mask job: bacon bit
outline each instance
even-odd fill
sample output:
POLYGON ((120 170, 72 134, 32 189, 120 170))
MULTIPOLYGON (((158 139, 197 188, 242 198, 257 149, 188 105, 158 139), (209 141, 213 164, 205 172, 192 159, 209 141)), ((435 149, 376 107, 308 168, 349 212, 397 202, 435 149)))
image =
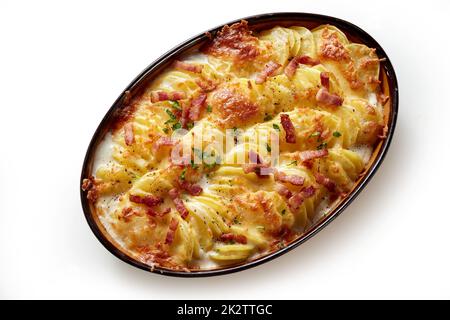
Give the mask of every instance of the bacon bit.
POLYGON ((133 215, 137 215, 136 211, 129 207, 124 207, 122 211, 122 218, 123 218, 125 222, 129 222, 131 218, 133 215))
POLYGON ((91 177, 84 179, 83 180, 82 185, 82 189, 83 191, 87 191, 93 187, 94 183, 94 177, 91 176, 91 177))
POLYGON ((175 141, 174 141, 169 137, 160 137, 153 145, 153 151, 155 152, 159 150, 162 146, 171 146, 175 145, 175 141))
POLYGON ((299 65, 301 64, 313 66, 320 64, 320 61, 312 58, 306 55, 301 55, 303 56, 297 56, 292 59, 286 67, 284 71, 285 75, 289 78, 293 77, 299 65))
POLYGON ((328 149, 322 149, 320 150, 311 150, 303 151, 299 153, 299 159, 303 162, 311 160, 318 158, 324 157, 328 155, 328 149))
POLYGON ((309 160, 305 161, 302 162, 302 163, 306 168, 311 169, 313 168, 313 161, 309 160))
POLYGON ((167 208, 160 212, 157 211, 151 208, 147 208, 146 214, 149 216, 154 217, 162 217, 171 212, 171 208, 167 208))
POLYGON ((193 196, 197 196, 201 194, 203 190, 198 184, 191 183, 187 181, 178 181, 178 183, 181 189, 186 190, 189 194, 193 196))
POLYGON ((256 81, 255 81, 257 84, 261 84, 265 82, 269 76, 272 76, 275 72, 275 71, 281 67, 281 65, 275 62, 271 61, 267 63, 261 73, 256 76, 256 81))
POLYGON ((276 185, 275 183, 275 191, 276 191, 282 196, 288 199, 292 197, 293 194, 292 193, 285 185, 277 183, 276 185))
POLYGON ((249 173, 254 173, 260 178, 267 178, 269 174, 273 172, 273 168, 270 168, 269 164, 264 163, 258 153, 257 153, 252 150, 250 150, 248 155, 250 163, 248 164, 244 164, 242 165, 244 173, 248 174, 249 173))
POLYGON ((322 185, 326 188, 331 192, 335 192, 336 188, 336 184, 329 178, 319 173, 315 173, 314 175, 317 183, 322 185))
POLYGON ((134 132, 133 123, 129 122, 124 125, 124 137, 126 145, 129 146, 133 144, 135 140, 134 136, 134 132))
POLYGON ((169 195, 173 201, 177 210, 180 214, 183 219, 186 219, 189 213, 180 197, 180 193, 179 193, 178 189, 174 188, 169 191, 169 195))
POLYGON ((287 143, 295 144, 296 142, 296 136, 295 129, 290 119, 289 115, 285 114, 281 114, 280 117, 281 123, 286 134, 286 138, 285 138, 287 143))
POLYGON ((256 58, 260 53, 260 52, 257 46, 258 38, 254 37, 248 27, 248 22, 243 20, 239 23, 236 23, 231 26, 225 25, 221 31, 217 32, 216 36, 204 46, 200 49, 205 53, 215 56, 224 56, 233 58, 237 62, 252 60, 256 58))
POLYGON ((377 136, 381 139, 386 139, 387 137, 388 130, 388 126, 386 125, 384 126, 383 126, 379 135, 377 136))
POLYGON ((195 81, 197 85, 201 88, 203 92, 209 92, 214 90, 217 86, 212 80, 206 79, 208 80, 202 80, 198 79, 195 81))
POLYGON ((87 190, 87 199, 91 201, 91 202, 95 202, 98 198, 98 191, 96 187, 95 177, 91 176, 89 178, 85 179, 83 179, 82 186, 81 185, 82 190, 86 192, 87 190))
POLYGON ((130 193, 129 198, 129 200, 132 202, 139 204, 143 204, 149 207, 157 206, 163 202, 163 199, 157 196, 149 195, 143 197, 136 195, 131 195, 130 193))
POLYGON ((331 94, 326 88, 322 88, 317 92, 316 99, 317 101, 325 105, 330 106, 341 106, 343 102, 342 98, 336 94, 331 94))
POLYGON ((350 57, 344 46, 340 42, 336 33, 332 31, 331 33, 329 29, 325 29, 322 33, 322 40, 323 42, 320 49, 320 53, 323 57, 338 61, 341 60, 346 60, 350 58, 350 57))
POLYGON ((247 239, 245 235, 238 235, 230 233, 225 233, 220 236, 220 241, 226 242, 230 242, 233 241, 242 244, 247 244, 247 239))
POLYGON ((215 92, 213 96, 215 109, 218 110, 221 119, 220 121, 228 127, 236 126, 242 123, 245 123, 257 116, 259 113, 259 107, 255 104, 248 100, 248 98, 234 91, 227 88, 222 88, 215 92))
POLYGON ((174 101, 184 99, 186 98, 186 94, 184 92, 178 91, 169 92, 159 91, 155 91, 151 92, 151 102, 154 103, 162 101, 172 100, 174 101))
POLYGON ((330 79, 329 74, 328 72, 322 72, 321 71, 320 76, 321 85, 328 90, 329 90, 330 83, 330 79))
POLYGON ((283 172, 276 170, 274 173, 274 177, 275 181, 283 182, 284 183, 289 183, 296 186, 300 186, 304 184, 305 179, 301 176, 297 175, 289 175, 283 172))
POLYGON ((300 205, 304 202, 304 200, 314 195, 316 189, 312 186, 310 186, 305 188, 299 192, 295 194, 288 200, 289 205, 293 210, 298 209, 300 205))
POLYGON ((172 218, 169 224, 169 227, 166 235, 165 244, 169 244, 168 245, 172 244, 173 241, 175 236, 175 233, 178 227, 179 222, 178 221, 176 218, 172 218))
POLYGON ((380 103, 380 104, 384 106, 389 100, 390 98, 389 96, 384 94, 385 93, 381 93, 377 95, 378 100, 380 103))
POLYGON ((200 114, 204 108, 206 103, 207 95, 203 93, 198 96, 192 100, 190 110, 189 108, 188 116, 190 120, 195 121, 199 119, 200 114))
POLYGON ((187 71, 195 73, 201 73, 203 69, 203 65, 199 65, 181 61, 177 60, 174 63, 174 67, 175 69, 187 71))

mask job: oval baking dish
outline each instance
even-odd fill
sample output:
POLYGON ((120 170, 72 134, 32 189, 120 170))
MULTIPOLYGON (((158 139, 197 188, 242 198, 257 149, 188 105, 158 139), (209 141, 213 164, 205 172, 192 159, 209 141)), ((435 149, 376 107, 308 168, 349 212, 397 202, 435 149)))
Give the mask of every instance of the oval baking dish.
MULTIPOLYGON (((86 186, 82 187, 88 177, 93 176, 95 152, 119 117, 123 117, 125 107, 133 97, 139 95, 142 90, 176 60, 202 46, 221 30, 224 25, 211 29, 192 38, 179 45, 159 58, 138 75, 120 95, 108 111, 95 132, 89 145, 83 164, 80 183, 81 202, 85 217, 91 229, 100 242, 113 254, 121 260, 141 269, 165 275, 187 277, 209 276, 229 273, 244 270, 275 258, 298 246, 314 235, 334 219, 350 204, 369 181, 379 167, 388 149, 394 133, 398 109, 398 85, 393 67, 383 48, 368 34, 357 26, 340 19, 323 15, 304 13, 273 13, 248 17, 227 23, 228 26, 243 20, 248 22, 250 30, 255 31, 265 30, 277 26, 285 27, 300 26, 310 29, 327 24, 334 26, 341 30, 351 42, 363 44, 370 48, 374 48, 381 62, 379 80, 382 94, 389 97, 384 109, 385 136, 373 146, 373 150, 363 175, 358 178, 351 189, 330 212, 318 219, 301 234, 276 250, 259 256, 249 261, 207 269, 182 270, 159 266, 151 266, 130 255, 114 240, 100 220, 91 201, 86 198, 86 186)), ((334 136, 340 136, 339 132, 334 136)))

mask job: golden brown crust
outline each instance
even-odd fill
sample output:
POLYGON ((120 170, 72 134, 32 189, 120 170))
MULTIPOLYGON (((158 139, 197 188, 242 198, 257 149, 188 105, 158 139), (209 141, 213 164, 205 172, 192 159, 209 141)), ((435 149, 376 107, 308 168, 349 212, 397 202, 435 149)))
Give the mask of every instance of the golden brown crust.
POLYGON ((231 58, 236 62, 250 61, 260 55, 260 51, 257 46, 258 40, 256 37, 252 36, 252 33, 249 29, 247 21, 243 20, 230 26, 227 25, 223 27, 221 31, 217 32, 216 36, 201 49, 204 53, 219 57, 231 58))

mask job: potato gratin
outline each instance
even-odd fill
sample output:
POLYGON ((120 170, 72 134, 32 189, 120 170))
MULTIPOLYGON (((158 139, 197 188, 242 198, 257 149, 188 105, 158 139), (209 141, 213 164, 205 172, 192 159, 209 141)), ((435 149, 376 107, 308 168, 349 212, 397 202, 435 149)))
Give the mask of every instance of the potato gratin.
POLYGON ((301 26, 277 27, 256 33, 250 31, 246 21, 225 27, 195 52, 181 57, 149 84, 139 96, 129 99, 110 131, 96 150, 92 176, 85 179, 82 187, 105 229, 123 251, 145 264, 175 270, 204 270, 244 263, 277 250, 298 237, 320 218, 329 213, 354 186, 359 176, 364 172, 376 143, 386 135, 383 107, 389 98, 381 93, 379 77, 380 61, 374 49, 349 41, 344 33, 329 24, 310 30, 301 26))

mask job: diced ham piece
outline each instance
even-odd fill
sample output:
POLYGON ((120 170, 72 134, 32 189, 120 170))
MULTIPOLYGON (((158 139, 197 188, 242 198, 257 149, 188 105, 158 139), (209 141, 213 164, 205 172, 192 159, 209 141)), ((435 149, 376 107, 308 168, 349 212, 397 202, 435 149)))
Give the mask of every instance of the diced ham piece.
POLYGON ((184 99, 186 98, 186 94, 184 92, 178 91, 169 92, 161 91, 152 91, 151 94, 151 102, 154 103, 162 101, 172 100, 173 101, 184 99))
POLYGON ((328 155, 328 149, 323 149, 319 150, 311 150, 303 151, 299 153, 299 159, 303 162, 318 158, 324 157, 328 155))
POLYGON ((174 67, 175 69, 187 71, 195 73, 201 73, 203 69, 203 66, 201 65, 176 60, 174 63, 174 67))
POLYGON ((124 125, 124 137, 126 145, 130 146, 131 145, 135 142, 134 133, 133 124, 129 122, 124 125))
POLYGON ((296 136, 295 129, 291 120, 290 119, 289 115, 285 114, 281 114, 280 117, 281 123, 286 134, 286 138, 285 138, 287 143, 295 144, 296 142, 296 136))
POLYGON ((288 199, 292 197, 292 193, 285 185, 277 183, 276 185, 275 183, 275 191, 276 191, 282 196, 288 199))
POLYGON ((178 221, 176 218, 172 218, 169 224, 169 227, 166 235, 165 244, 169 244, 168 245, 172 244, 173 241, 175 236, 175 233, 178 227, 179 222, 178 221))
POLYGON ((343 99, 339 96, 337 94, 333 94, 328 91, 328 89, 324 88, 319 89, 316 95, 316 100, 320 103, 329 106, 333 106, 338 107, 336 106, 341 106, 343 102, 343 99))
POLYGON ((329 90, 330 82, 330 80, 328 72, 321 72, 320 75, 321 85, 328 90, 329 90))
POLYGON ((225 233, 220 236, 220 240, 224 242, 229 242, 233 241, 242 244, 247 244, 247 240, 246 236, 242 235, 238 235, 230 233, 225 233))
POLYGON ((177 210, 180 214, 183 219, 186 219, 189 213, 183 202, 180 197, 180 193, 179 193, 178 189, 174 188, 169 191, 169 195, 173 201, 177 210))
POLYGON ((331 192, 335 192, 336 190, 336 185, 334 181, 333 181, 329 178, 319 173, 315 173, 315 178, 317 183, 322 185, 326 188, 331 192))
POLYGON ((299 65, 302 64, 307 65, 314 66, 321 63, 316 59, 314 59, 306 55, 302 55, 304 56, 297 56, 292 59, 286 67, 284 71, 285 75, 289 78, 293 77, 299 65))
POLYGON ((149 207, 157 206, 163 202, 163 199, 157 196, 149 195, 144 196, 132 195, 130 193, 129 198, 129 200, 132 202, 139 204, 143 204, 149 207))
POLYGON ((312 186, 310 186, 305 188, 299 192, 293 195, 288 201, 290 207, 294 209, 298 209, 300 205, 304 202, 304 200, 314 195, 316 189, 312 186))
POLYGON ((255 83, 256 82, 257 84, 261 84, 265 82, 269 76, 272 76, 281 66, 281 65, 275 62, 271 61, 269 62, 268 62, 263 70, 257 75, 255 83))
POLYGON ((169 137, 160 137, 153 145, 153 151, 157 151, 163 146, 171 146, 175 145, 175 141, 174 141, 169 137))
POLYGON ((304 184, 305 179, 301 176, 297 175, 289 175, 283 172, 276 170, 274 173, 274 177, 275 181, 283 182, 284 183, 289 183, 296 186, 300 186, 304 184))

